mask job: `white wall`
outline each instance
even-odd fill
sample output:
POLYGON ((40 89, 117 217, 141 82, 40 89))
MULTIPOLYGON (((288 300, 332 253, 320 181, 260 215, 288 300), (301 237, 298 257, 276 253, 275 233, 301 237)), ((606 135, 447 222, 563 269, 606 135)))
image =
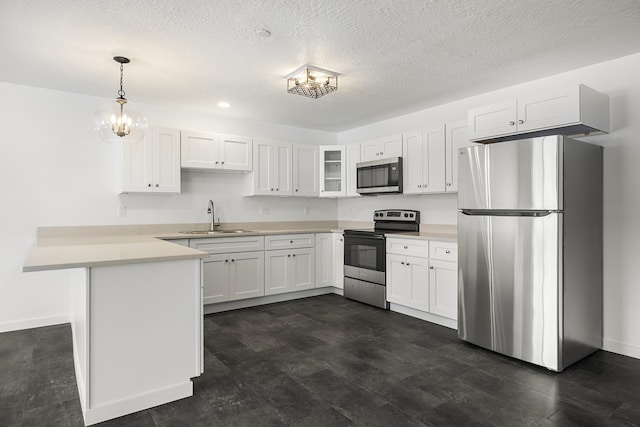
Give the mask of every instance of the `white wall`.
MULTIPOLYGON (((207 200, 214 199, 221 222, 252 221, 322 220, 337 218, 337 204, 336 200, 296 198, 242 197, 248 175, 193 172, 183 172, 182 195, 118 195, 116 189, 120 146, 100 142, 93 130, 93 112, 104 99, 50 90, 0 83, 0 92, 4 101, 0 105, 0 121, 4 127, 0 147, 0 173, 2 209, 0 252, 0 331, 50 324, 67 321, 69 271, 21 273, 22 264, 30 247, 34 243, 38 226, 207 222, 207 200), (119 205, 126 206, 126 217, 117 217, 119 205), (268 207, 268 215, 260 215, 260 207, 268 207), (309 215, 302 214, 305 207, 309 207, 309 215)), ((257 122, 241 121, 176 110, 166 106, 142 106, 152 124, 180 129, 212 131, 316 144, 332 144, 336 142, 336 134, 257 122)))
MULTIPOLYGON (((640 225, 637 214, 640 210, 640 78, 640 53, 618 59, 466 99, 340 133, 337 140, 341 145, 449 121, 465 119, 467 109, 538 91, 543 91, 572 84, 582 83, 611 96, 611 134, 589 137, 582 140, 604 146, 604 347, 608 350, 640 358, 640 296, 640 278, 637 267, 640 256, 640 225)), ((456 224, 456 197, 449 195, 422 195, 418 196, 388 196, 375 198, 345 199, 338 203, 339 219, 349 219, 354 215, 363 220, 371 219, 373 209, 395 207, 421 210, 422 222, 456 224)))

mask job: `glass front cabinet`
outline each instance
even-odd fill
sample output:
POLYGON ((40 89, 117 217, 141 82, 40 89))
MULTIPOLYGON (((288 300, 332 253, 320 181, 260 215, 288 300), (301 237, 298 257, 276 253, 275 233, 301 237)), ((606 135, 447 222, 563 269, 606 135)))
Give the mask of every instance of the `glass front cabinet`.
POLYGON ((320 197, 346 197, 346 159, 344 146, 320 146, 320 197))

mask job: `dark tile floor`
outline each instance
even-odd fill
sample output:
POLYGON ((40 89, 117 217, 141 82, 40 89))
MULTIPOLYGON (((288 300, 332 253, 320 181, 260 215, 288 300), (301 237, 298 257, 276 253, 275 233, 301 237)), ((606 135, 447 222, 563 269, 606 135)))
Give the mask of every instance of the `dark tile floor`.
MULTIPOLYGON (((100 426, 332 426, 351 425, 374 426, 487 426, 554 425, 567 426, 640 425, 640 360, 601 351, 558 374, 489 352, 458 341, 455 331, 398 314, 373 308, 332 295, 318 297, 205 316, 205 374, 194 380, 195 396, 107 422, 100 426)), ((23 331, 0 334, 0 426, 83 426, 73 369, 70 326, 63 325, 23 331)))

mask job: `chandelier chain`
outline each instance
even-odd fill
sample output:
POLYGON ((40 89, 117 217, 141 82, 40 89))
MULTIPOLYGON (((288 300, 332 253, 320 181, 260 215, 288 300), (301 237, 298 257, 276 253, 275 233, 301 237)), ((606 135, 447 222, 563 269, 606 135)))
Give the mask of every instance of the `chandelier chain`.
POLYGON ((118 92, 119 98, 124 99, 125 93, 125 92, 123 88, 123 63, 121 63, 120 66, 120 88, 118 92))

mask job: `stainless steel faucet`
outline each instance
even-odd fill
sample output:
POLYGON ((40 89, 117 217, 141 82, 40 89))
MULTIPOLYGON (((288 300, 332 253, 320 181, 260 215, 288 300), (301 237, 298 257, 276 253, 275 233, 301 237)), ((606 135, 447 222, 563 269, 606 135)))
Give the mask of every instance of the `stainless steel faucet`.
POLYGON ((208 209, 207 208, 207 213, 211 215, 210 226, 210 231, 214 231, 214 227, 220 225, 218 219, 218 224, 215 223, 215 211, 214 204, 212 200, 209 200, 208 209))

